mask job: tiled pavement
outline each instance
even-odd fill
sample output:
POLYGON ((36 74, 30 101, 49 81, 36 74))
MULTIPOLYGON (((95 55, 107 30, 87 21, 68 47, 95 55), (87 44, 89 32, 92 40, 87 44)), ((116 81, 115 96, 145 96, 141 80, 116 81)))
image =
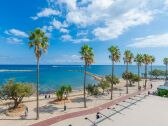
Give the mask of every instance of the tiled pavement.
POLYGON ((123 96, 111 101, 98 106, 93 108, 91 108, 84 110, 76 112, 69 113, 62 115, 53 117, 39 122, 35 123, 29 126, 48 126, 64 120, 76 117, 87 115, 95 113, 104 109, 108 109, 107 108, 114 105, 127 99, 134 96, 139 94, 145 91, 146 90, 141 90, 143 91, 139 91, 123 96))

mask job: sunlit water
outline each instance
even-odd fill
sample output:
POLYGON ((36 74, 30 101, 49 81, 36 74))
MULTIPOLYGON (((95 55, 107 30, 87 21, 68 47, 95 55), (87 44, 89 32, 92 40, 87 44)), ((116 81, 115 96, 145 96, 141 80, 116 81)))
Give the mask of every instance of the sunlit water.
MULTIPOLYGON (((48 89, 55 89, 59 87, 60 85, 65 84, 71 84, 73 88, 78 88, 82 87, 83 83, 83 73, 79 72, 71 72, 68 70, 83 70, 83 67, 80 65, 41 65, 40 68, 40 88, 41 90, 48 89)), ((0 85, 2 85, 9 79, 14 79, 15 81, 24 82, 36 83, 36 66, 34 65, 0 65, 0 85)), ((95 65, 88 67, 87 70, 88 71, 98 75, 104 76, 105 75, 111 74, 111 66, 109 65, 95 65)), ((125 70, 125 66, 123 65, 119 65, 115 66, 115 75, 121 78, 122 74, 125 70)), ((131 65, 129 67, 129 71, 132 71, 133 73, 137 73, 137 66, 131 65)), ((96 82, 93 77, 89 76, 87 76, 87 83, 96 83, 96 82)), ((164 70, 166 68, 163 66, 153 66, 153 69, 156 69, 155 68, 164 70)), ((144 71, 144 67, 141 67, 141 73, 145 72, 144 71)), ((150 67, 147 69, 150 70, 150 67)))

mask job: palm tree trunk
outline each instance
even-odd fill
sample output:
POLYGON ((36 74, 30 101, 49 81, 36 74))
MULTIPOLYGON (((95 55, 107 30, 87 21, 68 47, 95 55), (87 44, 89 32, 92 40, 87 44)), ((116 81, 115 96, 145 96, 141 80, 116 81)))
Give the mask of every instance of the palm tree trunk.
MULTIPOLYGON (((138 76, 140 79, 140 65, 138 63, 138 76)), ((138 81, 138 88, 139 90, 140 82, 140 81, 138 81)))
POLYGON ((167 63, 166 66, 166 79, 164 80, 167 80, 167 63))
POLYGON ((145 88, 147 84, 147 64, 145 64, 145 88))
POLYGON ((36 118, 38 121, 39 117, 39 59, 37 59, 37 71, 36 75, 37 73, 37 78, 36 91, 37 104, 36 105, 36 118))
POLYGON ((88 107, 86 105, 86 64, 85 62, 84 69, 84 108, 88 107))
POLYGON ((111 88, 111 101, 113 97, 113 85, 114 73, 114 61, 112 61, 112 75, 111 88))
MULTIPOLYGON (((153 69, 152 66, 152 62, 151 64, 151 74, 153 69)), ((152 81, 152 73, 150 76, 150 80, 152 81)))
MULTIPOLYGON (((126 77, 126 94, 128 94, 128 76, 127 74, 126 77)), ((128 62, 126 65, 126 73, 128 74, 128 62)))

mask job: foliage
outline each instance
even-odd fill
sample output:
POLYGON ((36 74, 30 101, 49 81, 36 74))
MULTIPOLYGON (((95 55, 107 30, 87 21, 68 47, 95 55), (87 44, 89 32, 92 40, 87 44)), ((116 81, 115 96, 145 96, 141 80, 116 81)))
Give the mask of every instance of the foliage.
POLYGON ((137 54, 134 60, 134 62, 136 62, 139 66, 140 64, 140 67, 143 62, 143 55, 141 54, 137 54))
POLYGON ((61 101, 63 98, 63 93, 60 89, 56 91, 57 100, 61 101))
POLYGON ((89 84, 88 85, 86 88, 88 92, 88 94, 92 95, 96 95, 100 93, 98 89, 98 86, 97 86, 94 84, 95 85, 89 84))
POLYGON ((131 87, 132 85, 132 84, 141 80, 141 78, 136 74, 131 73, 133 72, 124 72, 122 75, 122 77, 125 81, 127 78, 131 87))
POLYGON ((158 89, 157 95, 163 97, 168 97, 168 90, 162 89, 158 89))
POLYGON ((37 110, 36 114, 37 114, 36 116, 38 117, 36 117, 38 120, 39 116, 39 61, 42 54, 43 52, 44 54, 47 50, 48 46, 48 38, 45 32, 44 33, 41 29, 37 28, 33 31, 35 32, 31 32, 29 36, 29 42, 28 44, 29 48, 34 48, 34 52, 36 57, 37 63, 37 74, 36 72, 37 80, 36 90, 37 98, 37 108, 36 112, 37 110))
POLYGON ((126 50, 124 53, 124 59, 123 57, 124 63, 131 64, 132 62, 132 60, 134 57, 133 53, 129 50, 126 50))
POLYGON ((83 88, 84 96, 84 106, 86 109, 86 91, 85 93, 86 89, 85 91, 86 87, 86 70, 87 66, 91 65, 94 61, 94 56, 93 49, 87 45, 83 45, 81 48, 80 55, 81 53, 81 59, 84 60, 84 90, 83 88))
MULTIPOLYGON (((113 84, 115 85, 119 83, 120 82, 118 77, 114 76, 113 79, 113 84)), ((112 76, 110 75, 106 75, 108 76, 105 76, 106 81, 110 83, 112 82, 112 76)))
POLYGON ((154 76, 156 79, 160 76, 165 76, 165 71, 157 69, 155 69, 151 71, 150 70, 149 75, 150 75, 154 76))
POLYGON ((30 42, 28 43, 30 48, 34 47, 34 51, 37 59, 39 60, 41 56, 42 52, 46 52, 46 51, 48 47, 48 38, 45 33, 46 32, 44 32, 41 30, 37 28, 33 33, 32 31, 29 37, 30 42))
POLYGON ((60 89, 62 92, 66 92, 68 95, 71 91, 72 93, 72 89, 71 85, 62 85, 60 88, 60 89))
POLYGON ((66 92, 67 97, 65 98, 68 98, 69 93, 72 92, 72 88, 71 85, 62 85, 56 92, 57 100, 61 100, 59 101, 63 100, 64 95, 66 92))
POLYGON ((155 57, 154 56, 150 56, 150 62, 151 64, 155 62, 155 57))
POLYGON ((81 59, 85 61, 85 65, 89 66, 90 65, 94 62, 94 56, 93 49, 87 45, 85 45, 81 47, 80 55, 81 53, 81 59))
POLYGON ((119 48, 116 46, 110 46, 112 47, 108 48, 108 50, 110 53, 110 54, 109 58, 114 62, 118 62, 120 60, 120 56, 121 56, 119 48))
POLYGON ((104 94, 104 91, 110 87, 110 85, 108 81, 104 80, 102 80, 101 82, 100 80, 99 87, 102 88, 104 94))
POLYGON ((132 84, 133 83, 141 81, 141 79, 137 74, 133 74, 132 80, 132 84))
POLYGON ((151 63, 151 56, 147 54, 144 54, 143 57, 143 63, 147 65, 150 63, 151 63))
POLYGON ((164 58, 163 61, 164 64, 167 65, 168 65, 168 58, 164 58))
POLYGON ((13 80, 9 80, 4 86, 3 84, 1 91, 0 91, 4 98, 5 97, 6 99, 13 100, 14 100, 14 108, 17 108, 20 103, 22 102, 23 98, 28 96, 32 95, 34 91, 33 90, 33 86, 31 84, 19 83, 21 82, 14 83, 14 81, 13 80))

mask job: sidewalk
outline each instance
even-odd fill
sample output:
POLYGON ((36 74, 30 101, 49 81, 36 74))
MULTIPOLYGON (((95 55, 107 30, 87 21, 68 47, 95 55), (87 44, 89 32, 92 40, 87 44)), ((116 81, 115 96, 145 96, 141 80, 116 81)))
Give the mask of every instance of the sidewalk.
POLYGON ((70 113, 58 116, 56 116, 52 118, 38 122, 34 124, 30 125, 31 126, 48 126, 64 120, 76 117, 87 115, 95 113, 104 109, 108 109, 107 108, 114 105, 127 99, 134 96, 139 94, 147 90, 141 90, 143 91, 139 91, 123 96, 118 98, 114 100, 103 104, 96 107, 81 111, 75 112, 70 113))

